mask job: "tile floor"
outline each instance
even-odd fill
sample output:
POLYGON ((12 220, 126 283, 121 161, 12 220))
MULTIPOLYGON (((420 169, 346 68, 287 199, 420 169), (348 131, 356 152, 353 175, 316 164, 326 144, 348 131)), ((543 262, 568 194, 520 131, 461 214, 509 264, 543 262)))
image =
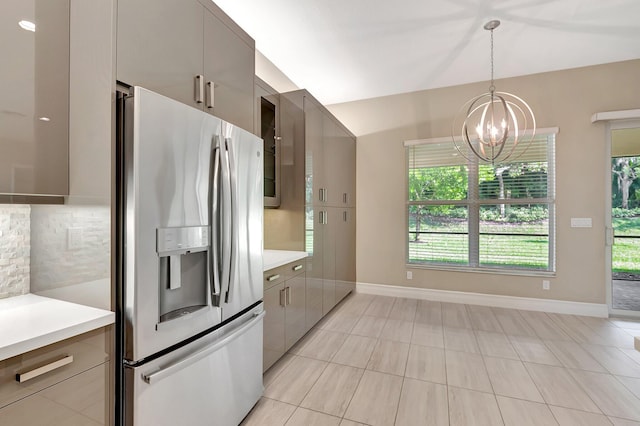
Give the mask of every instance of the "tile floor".
POLYGON ((341 303, 264 375, 265 394, 242 425, 299 425, 308 426, 340 425, 344 426, 365 425, 640 425, 640 353, 633 348, 633 335, 640 335, 640 321, 595 318, 358 294, 352 294, 341 303))

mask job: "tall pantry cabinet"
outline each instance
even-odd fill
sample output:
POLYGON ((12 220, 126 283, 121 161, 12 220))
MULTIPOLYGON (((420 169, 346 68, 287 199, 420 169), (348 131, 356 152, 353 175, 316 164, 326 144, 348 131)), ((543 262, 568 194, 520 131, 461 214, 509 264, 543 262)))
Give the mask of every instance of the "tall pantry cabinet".
POLYGON ((254 101, 255 42, 210 0, 119 0, 118 4, 116 76, 120 82, 130 85, 138 85, 203 110, 249 131, 253 129, 254 101))
MULTIPOLYGON (((355 137, 325 108, 305 90, 281 94, 281 126, 283 134, 283 146, 291 143, 285 135, 292 135, 295 150, 304 151, 304 164, 297 170, 296 179, 304 179, 304 198, 296 208, 304 209, 304 248, 309 254, 307 262, 307 328, 311 327, 351 291, 355 288, 355 160, 356 148, 355 137)), ((279 248, 277 244, 268 248, 279 248)))

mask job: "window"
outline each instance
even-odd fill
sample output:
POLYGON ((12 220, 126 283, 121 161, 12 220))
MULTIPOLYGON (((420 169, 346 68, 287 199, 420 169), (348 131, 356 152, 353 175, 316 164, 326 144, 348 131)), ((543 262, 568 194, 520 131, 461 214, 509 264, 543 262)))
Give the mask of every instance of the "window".
POLYGON ((406 142, 407 180, 407 263, 412 265, 441 266, 469 269, 548 271, 555 271, 554 228, 555 209, 554 186, 554 148, 556 129, 545 129, 538 133, 528 148, 518 146, 512 162, 494 165, 475 160, 467 160, 457 151, 450 140, 438 139, 406 142))

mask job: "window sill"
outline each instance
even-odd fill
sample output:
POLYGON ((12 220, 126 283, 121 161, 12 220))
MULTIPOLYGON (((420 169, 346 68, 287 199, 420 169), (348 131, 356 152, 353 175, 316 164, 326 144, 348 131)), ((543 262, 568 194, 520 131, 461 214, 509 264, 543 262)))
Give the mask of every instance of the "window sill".
POLYGON ((556 277, 556 272, 552 271, 544 271, 522 270, 512 269, 508 270, 502 269, 485 268, 477 267, 455 267, 444 265, 430 265, 411 263, 406 263, 406 268, 413 269, 434 270, 451 272, 474 273, 478 273, 496 275, 521 276, 530 277, 556 277))

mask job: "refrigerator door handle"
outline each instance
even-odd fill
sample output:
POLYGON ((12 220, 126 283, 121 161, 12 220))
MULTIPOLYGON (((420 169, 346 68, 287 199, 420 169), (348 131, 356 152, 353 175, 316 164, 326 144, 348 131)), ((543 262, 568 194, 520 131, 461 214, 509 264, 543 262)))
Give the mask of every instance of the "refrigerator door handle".
POLYGON ((228 302, 228 296, 231 279, 232 269, 233 232, 232 225, 232 204, 233 200, 232 191, 232 180, 230 166, 229 149, 226 138, 223 145, 224 151, 224 156, 222 160, 222 198, 221 202, 222 206, 221 225, 221 230, 222 266, 221 289, 224 302, 228 302))
POLYGON ((262 320, 266 312, 254 313, 253 318, 235 330, 230 334, 214 344, 201 350, 201 351, 191 354, 151 374, 143 374, 142 377, 145 382, 151 385, 155 384, 161 380, 189 366, 215 352, 242 335, 260 321, 262 320))
POLYGON ((212 151, 213 155, 212 185, 211 192, 211 211, 210 215, 211 233, 210 272, 210 278, 212 293, 213 296, 219 296, 221 291, 220 286, 221 279, 220 270, 220 259, 221 251, 220 238, 219 234, 221 230, 219 226, 220 222, 220 208, 219 204, 220 188, 220 153, 219 138, 216 136, 214 140, 215 146, 214 150, 212 151))
POLYGON ((231 234, 229 252, 230 250, 230 269, 226 300, 227 303, 231 303, 233 296, 233 286, 236 280, 237 262, 238 255, 237 254, 239 243, 239 232, 237 219, 238 215, 237 173, 235 157, 231 138, 226 138, 225 143, 227 147, 229 166, 229 177, 230 197, 231 201, 229 210, 231 219, 229 225, 231 234))

